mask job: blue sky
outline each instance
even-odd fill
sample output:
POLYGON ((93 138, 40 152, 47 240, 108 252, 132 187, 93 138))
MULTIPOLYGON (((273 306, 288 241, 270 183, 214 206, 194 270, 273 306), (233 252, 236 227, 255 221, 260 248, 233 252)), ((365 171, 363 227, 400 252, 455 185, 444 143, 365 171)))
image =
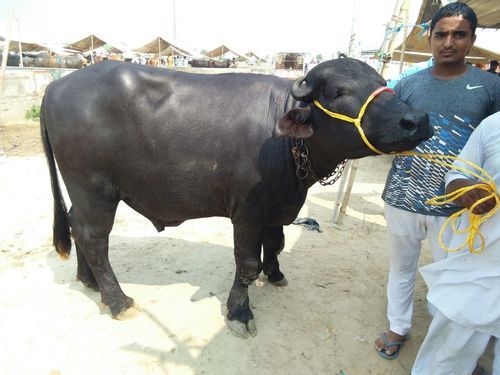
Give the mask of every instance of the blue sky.
POLYGON ((247 0, 143 0, 125 1, 87 0, 80 1, 66 0, 1 0, 0 5, 0 35, 5 36, 8 22, 9 9, 13 10, 15 18, 11 28, 11 39, 42 43, 69 43, 92 33, 111 43, 124 43, 133 48, 144 44, 159 35, 183 48, 190 50, 212 49, 223 43, 241 53, 252 51, 264 55, 280 51, 304 51, 313 54, 321 53, 327 58, 339 50, 346 51, 349 43, 353 16, 356 15, 356 40, 361 48, 379 48, 384 37, 386 23, 390 20, 396 0, 247 0))

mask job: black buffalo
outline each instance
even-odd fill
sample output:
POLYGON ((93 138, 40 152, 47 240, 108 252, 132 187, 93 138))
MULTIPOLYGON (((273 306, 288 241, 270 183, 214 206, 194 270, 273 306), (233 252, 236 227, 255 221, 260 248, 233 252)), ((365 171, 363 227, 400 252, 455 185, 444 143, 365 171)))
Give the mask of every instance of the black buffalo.
POLYGON ((86 62, 85 58, 81 55, 76 55, 62 56, 43 54, 39 54, 34 60, 34 66, 37 67, 56 68, 75 69, 79 69, 85 66, 86 62))
MULTIPOLYGON (((20 61, 21 58, 19 53, 9 53, 7 59, 6 67, 7 66, 17 67, 21 66, 20 61)), ((22 52, 23 67, 33 67, 34 65, 34 54, 26 53, 22 52)), ((0 65, 2 64, 3 58, 3 54, 0 53, 0 65)))
MULTIPOLYGON (((375 154, 364 143, 353 124, 332 118, 312 104, 314 99, 330 110, 354 117, 374 90, 385 85, 385 81, 374 69, 357 60, 345 58, 321 63, 296 82, 268 75, 244 74, 201 75, 115 62, 106 62, 77 71, 50 84, 44 96, 41 111, 41 131, 50 171, 54 200, 54 246, 61 256, 69 255, 71 245, 70 230, 75 242, 78 262, 77 276, 83 283, 100 291, 103 302, 108 305, 113 316, 119 317, 133 307, 134 301, 123 293, 108 260, 108 240, 119 201, 123 201, 150 220, 158 230, 177 225, 188 219, 216 216, 230 217, 234 230, 235 279, 227 301, 229 327, 238 337, 257 334, 249 303, 248 288, 262 270, 271 283, 285 284, 277 258, 284 245, 283 225, 288 225, 295 219, 306 198, 308 188, 332 171, 346 158, 358 158, 375 154), (56 160, 73 206, 68 214, 61 194, 55 167, 56 160), (301 149, 296 159, 292 154, 293 147, 301 149)), ((385 90, 370 103, 362 120, 362 127, 369 141, 378 149, 384 152, 408 150, 432 135, 427 115, 409 107, 385 90)))
POLYGON ((234 66, 235 64, 230 60, 226 60, 222 61, 205 59, 193 59, 188 62, 189 65, 193 67, 212 68, 229 68, 234 66))

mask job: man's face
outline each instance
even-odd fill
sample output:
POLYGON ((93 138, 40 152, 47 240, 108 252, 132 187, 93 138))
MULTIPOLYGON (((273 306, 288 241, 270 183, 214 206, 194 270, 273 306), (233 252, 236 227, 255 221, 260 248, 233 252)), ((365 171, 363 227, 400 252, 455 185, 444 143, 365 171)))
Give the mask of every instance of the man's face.
POLYGON ((460 16, 456 17, 445 17, 438 21, 429 38, 432 54, 436 64, 452 65, 460 63, 464 63, 466 55, 472 46, 476 37, 473 33, 471 27, 470 22, 460 16))

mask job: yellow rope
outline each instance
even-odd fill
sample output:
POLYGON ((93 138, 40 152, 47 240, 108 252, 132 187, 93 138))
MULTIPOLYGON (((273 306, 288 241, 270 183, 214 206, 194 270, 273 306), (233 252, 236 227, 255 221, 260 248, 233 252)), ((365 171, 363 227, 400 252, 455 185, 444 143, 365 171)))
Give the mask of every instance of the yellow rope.
POLYGON ((479 229, 482 223, 495 214, 500 207, 500 200, 494 180, 485 170, 471 162, 462 158, 449 155, 423 154, 412 152, 404 152, 397 155, 406 156, 413 156, 422 157, 437 164, 466 173, 476 178, 481 183, 457 189, 454 192, 435 197, 425 202, 430 205, 439 205, 450 204, 465 194, 474 189, 481 189, 486 191, 488 195, 478 200, 469 208, 464 208, 448 217, 441 228, 438 237, 439 245, 447 252, 456 252, 462 250, 467 246, 471 253, 479 253, 484 250, 485 240, 479 229), (455 248, 451 248, 444 244, 442 238, 445 231, 449 225, 455 234, 467 234, 467 237, 461 245, 455 248), (492 198, 495 200, 495 205, 491 210, 484 214, 474 214, 473 212, 476 207, 492 198), (457 227, 457 222, 459 217, 467 211, 469 215, 469 225, 461 231, 457 227), (475 169, 478 173, 472 171, 452 164, 441 161, 438 159, 448 159, 457 160, 475 169), (474 246, 476 238, 479 239, 479 247, 474 246))
MULTIPOLYGON (((441 166, 457 170, 470 175, 483 182, 478 184, 458 189, 451 193, 429 199, 426 203, 432 205, 442 205, 451 203, 473 189, 481 189, 486 191, 490 194, 476 202, 469 208, 464 208, 448 217, 444 223, 439 233, 438 240, 441 247, 448 252, 454 252, 459 251, 468 246, 470 253, 479 253, 484 250, 485 242, 484 237, 479 230, 480 225, 496 213, 500 206, 500 200, 494 180, 484 169, 467 160, 457 157, 449 155, 425 154, 413 152, 405 152, 401 153, 390 154, 396 156, 413 156, 422 157, 441 166), (455 234, 467 234, 467 238, 462 245, 456 248, 450 248, 445 245, 442 239, 445 230, 450 224, 455 234), (492 198, 495 198, 495 205, 490 211, 485 214, 479 215, 473 213, 474 209, 483 202, 487 201, 492 198), (465 212, 469 212, 469 226, 463 230, 457 229, 457 220, 465 212), (471 167, 479 173, 468 170, 440 160, 438 159, 447 159, 458 160, 471 167), (476 248, 474 245, 476 238, 479 238, 480 246, 476 248)), ((361 121, 368 105, 377 95, 384 91, 393 91, 385 87, 381 87, 371 94, 361 108, 357 118, 353 118, 345 115, 333 112, 325 108, 315 99, 314 104, 324 112, 330 116, 354 124, 366 145, 373 151, 378 154, 383 154, 385 153, 375 148, 368 140, 361 126, 361 121)))
POLYGON ((373 151, 379 154, 384 154, 374 147, 368 140, 361 126, 361 121, 367 107, 372 100, 383 91, 388 91, 394 93, 392 89, 384 86, 379 88, 372 93, 367 99, 361 108, 356 119, 345 115, 333 112, 325 108, 321 104, 318 100, 313 100, 314 104, 324 112, 330 116, 347 122, 353 123, 356 127, 361 137, 367 146, 373 151))

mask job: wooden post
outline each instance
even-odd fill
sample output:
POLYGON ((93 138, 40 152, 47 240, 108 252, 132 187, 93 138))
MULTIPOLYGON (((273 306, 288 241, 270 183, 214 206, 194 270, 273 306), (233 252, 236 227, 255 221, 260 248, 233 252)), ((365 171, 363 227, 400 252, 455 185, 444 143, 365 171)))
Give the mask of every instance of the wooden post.
POLYGON ((339 216, 337 222, 337 224, 341 224, 346 212, 347 206, 350 196, 358 167, 359 163, 358 159, 354 160, 353 161, 350 170, 347 187, 346 186, 346 191, 343 198, 341 207, 340 208, 339 216))
POLYGON ((341 211, 341 207, 345 193, 345 186, 348 179, 348 175, 351 173, 351 167, 354 160, 348 160, 345 166, 344 172, 339 181, 338 190, 334 207, 332 220, 333 224, 339 224, 342 222, 341 211))

